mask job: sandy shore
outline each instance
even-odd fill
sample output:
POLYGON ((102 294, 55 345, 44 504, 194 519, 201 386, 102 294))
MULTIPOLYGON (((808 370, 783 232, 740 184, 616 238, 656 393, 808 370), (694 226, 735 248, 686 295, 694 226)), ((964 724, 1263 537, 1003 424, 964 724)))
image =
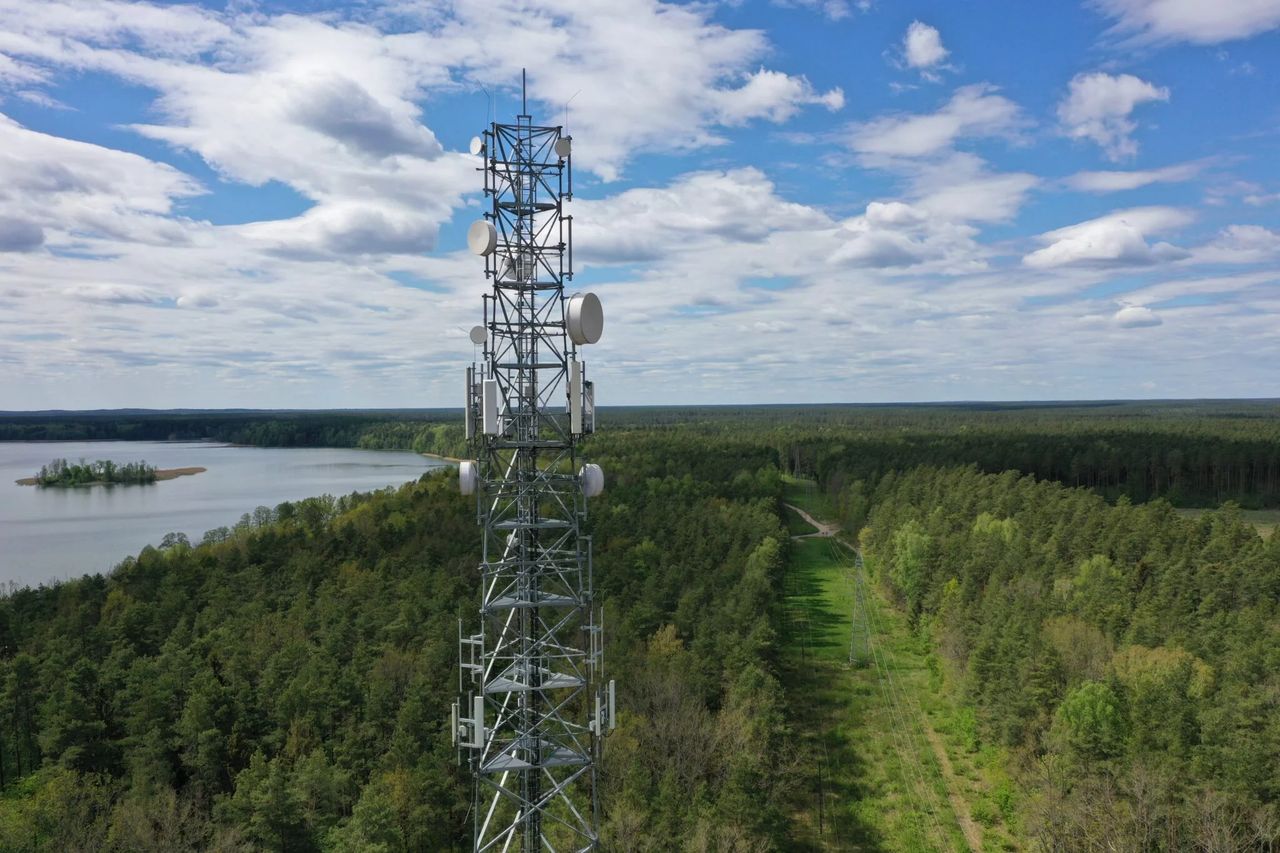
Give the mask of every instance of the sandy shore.
MULTIPOLYGON (((182 476, 194 475, 208 470, 203 467, 183 467, 170 469, 156 469, 155 474, 156 481, 169 480, 182 476)), ((39 485, 36 477, 17 479, 16 483, 20 485, 39 485)), ((118 483, 107 483, 99 481, 81 484, 85 486, 96 485, 131 485, 118 483)))
POLYGON ((438 459, 456 464, 467 460, 436 454, 423 452, 419 454, 428 458, 438 459))

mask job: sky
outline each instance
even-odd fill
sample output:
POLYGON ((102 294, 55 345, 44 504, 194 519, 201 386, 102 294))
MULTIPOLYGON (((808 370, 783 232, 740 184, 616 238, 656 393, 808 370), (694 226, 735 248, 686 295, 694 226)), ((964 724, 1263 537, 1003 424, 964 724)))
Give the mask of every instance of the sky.
POLYGON ((1086 0, 1082 2, 814 0, 666 3, 653 0, 402 0, 180 3, 0 0, 0 409, 171 407, 353 408, 458 406, 486 282, 481 260, 465 251, 465 229, 482 214, 481 178, 467 145, 491 117, 513 121, 524 67, 535 121, 564 125, 574 139, 574 280, 569 288, 595 291, 605 305, 605 337, 585 352, 600 404, 1280 397, 1280 0, 1086 0))

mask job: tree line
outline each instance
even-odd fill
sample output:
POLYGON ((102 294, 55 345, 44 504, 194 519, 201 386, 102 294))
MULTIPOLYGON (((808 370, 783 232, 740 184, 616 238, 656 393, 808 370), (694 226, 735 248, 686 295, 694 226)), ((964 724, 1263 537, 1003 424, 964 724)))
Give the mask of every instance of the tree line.
POLYGON ((59 458, 41 467, 35 478, 37 486, 74 486, 103 483, 108 484, 147 484, 156 482, 156 468, 143 461, 120 464, 110 460, 99 460, 88 462, 82 459, 77 463, 70 463, 64 458, 59 458))

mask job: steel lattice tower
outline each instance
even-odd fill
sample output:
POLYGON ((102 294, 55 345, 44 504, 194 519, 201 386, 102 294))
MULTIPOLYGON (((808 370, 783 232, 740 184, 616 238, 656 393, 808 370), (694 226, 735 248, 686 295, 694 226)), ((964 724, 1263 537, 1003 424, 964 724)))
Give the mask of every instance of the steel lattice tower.
POLYGON ((599 339, 604 321, 599 302, 593 294, 564 295, 564 284, 572 278, 572 220, 563 207, 572 197, 570 138, 558 127, 534 126, 526 107, 514 124, 493 123, 472 144, 472 153, 483 156, 484 190, 489 209, 467 234, 471 250, 485 257, 485 275, 493 284, 483 299, 485 323, 471 332, 481 357, 467 371, 466 425, 473 460, 459 464, 461 491, 477 495, 478 522, 483 529, 479 633, 465 635, 460 624, 460 692, 468 697, 455 704, 453 732, 473 771, 474 851, 596 850, 598 846, 598 763, 603 734, 613 726, 613 684, 603 681, 602 627, 593 602, 590 538, 581 534, 588 499, 601 491, 604 477, 596 465, 580 465, 577 443, 594 428, 594 396, 577 348, 599 339))

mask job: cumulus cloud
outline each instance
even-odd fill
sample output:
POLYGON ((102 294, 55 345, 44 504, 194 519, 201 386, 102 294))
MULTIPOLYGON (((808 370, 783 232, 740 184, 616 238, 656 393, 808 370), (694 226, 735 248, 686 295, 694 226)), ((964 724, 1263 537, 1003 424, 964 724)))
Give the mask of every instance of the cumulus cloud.
POLYGON ((1064 183, 1071 189, 1094 193, 1105 193, 1131 190, 1158 183, 1175 183, 1187 181, 1197 176, 1203 167, 1203 163, 1186 163, 1152 170, 1096 171, 1079 172, 1065 179, 1064 183))
POLYGON ((253 14, 119 2, 92 6, 51 0, 49 4, 0 4, 0 51, 21 61, 107 73, 158 92, 158 122, 134 127, 138 132, 197 153, 224 176, 255 185, 279 180, 316 203, 382 203, 389 195, 439 225, 457 208, 474 181, 469 160, 444 156, 418 105, 427 92, 478 91, 481 85, 506 97, 526 64, 530 67, 529 90, 554 116, 572 98, 571 128, 581 136, 574 155, 578 166, 614 180, 637 151, 687 151, 724 142, 716 128, 758 121, 783 122, 808 105, 838 110, 844 101, 839 88, 818 91, 803 77, 759 66, 770 48, 762 31, 725 28, 709 20, 710 10, 649 0, 611 0, 582 9, 547 0, 455 4, 443 9, 410 4, 369 9, 370 20, 393 19, 394 31, 335 15, 253 14))
POLYGON ((1011 136, 1021 124, 1017 104, 996 93, 997 89, 989 84, 976 84, 959 88, 944 106, 934 113, 889 115, 850 127, 847 144, 858 154, 876 158, 915 157, 927 156, 945 150, 964 137, 974 138, 1011 136))
POLYGON ((1129 74, 1111 75, 1103 71, 1076 75, 1070 82, 1067 96, 1058 104, 1057 113, 1064 134, 1070 138, 1090 140, 1099 145, 1109 159, 1116 160, 1135 155, 1139 146, 1130 136, 1137 127, 1129 116, 1138 105, 1152 101, 1168 101, 1170 91, 1129 74))
POLYGON ((1175 230, 1189 223, 1192 217, 1183 210, 1165 207, 1146 207, 1121 211, 1042 234, 1037 240, 1048 245, 1023 257, 1023 264, 1029 267, 1043 269, 1066 266, 1110 267, 1151 265, 1187 257, 1187 252, 1166 242, 1148 243, 1149 236, 1175 230))
POLYGON ((48 242, 64 242, 71 235, 94 235, 157 243, 183 243, 189 238, 186 226, 170 217, 175 201, 205 192, 197 182, 174 168, 131 153, 33 131, 0 114, 0 208, 0 214, 7 219, 0 241, 10 249, 30 250, 48 242))
POLYGON ((1212 241, 1194 251, 1195 260, 1204 263, 1264 263, 1280 257, 1280 233, 1258 225, 1237 225, 1228 226, 1220 231, 1212 241))
POLYGON ((902 58, 907 67, 918 70, 928 76, 933 76, 929 73, 940 66, 950 53, 943 45, 939 30, 916 19, 908 27, 903 37, 902 50, 902 58))
POLYGON ((933 217, 928 212, 902 202, 871 202, 862 215, 844 221, 839 236, 840 246, 829 256, 832 265, 885 269, 901 269, 912 268, 930 262, 951 272, 974 271, 985 268, 985 261, 974 239, 978 231, 970 226, 933 217))
POLYGON ((757 67, 770 51, 765 35, 758 30, 730 29, 711 22, 709 6, 668 4, 654 0, 609 0, 581 8, 550 0, 496 0, 490 4, 457 4, 442 27, 438 11, 424 11, 420 22, 437 33, 427 51, 465 52, 464 78, 489 87, 519 78, 521 67, 529 66, 530 95, 557 109, 572 99, 570 126, 581 142, 575 149, 575 161, 609 181, 619 177, 636 151, 684 152, 724 142, 717 125, 784 120, 806 105, 816 104, 832 110, 844 102, 839 88, 819 93, 803 78, 757 67))
POLYGON ((1121 308, 1113 316, 1113 323, 1122 328, 1137 328, 1158 326, 1162 324, 1161 318, 1152 310, 1144 306, 1129 305, 1121 308))
POLYGON ((841 109, 845 104, 842 90, 834 88, 825 93, 816 92, 806 78, 762 68, 749 76, 740 88, 726 90, 719 93, 721 105, 717 113, 718 120, 728 126, 739 125, 760 117, 776 123, 790 119, 803 105, 818 104, 832 111, 841 109))
POLYGON ((832 229, 835 223, 817 209, 780 199, 770 178, 754 167, 731 170, 690 173, 679 177, 666 187, 632 189, 600 201, 575 201, 575 239, 582 247, 577 257, 585 263, 611 263, 653 260, 684 249, 701 246, 709 238, 728 243, 758 242, 769 235, 787 231, 832 229), (626 223, 626 227, 618 228, 615 223, 626 223))
POLYGON ((1141 41, 1162 42, 1189 42, 1195 44, 1213 44, 1250 37, 1280 27, 1280 0, 1215 0, 1209 3, 1198 0, 1093 0, 1092 5, 1104 14, 1116 20, 1114 27, 1116 33, 1129 35, 1141 41))
POLYGON ((982 159, 972 154, 960 152, 939 160, 917 166, 911 178, 911 193, 919 207, 947 220, 978 222, 998 222, 1011 220, 1022 206, 1028 193, 1042 182, 1031 173, 994 173, 982 159))

